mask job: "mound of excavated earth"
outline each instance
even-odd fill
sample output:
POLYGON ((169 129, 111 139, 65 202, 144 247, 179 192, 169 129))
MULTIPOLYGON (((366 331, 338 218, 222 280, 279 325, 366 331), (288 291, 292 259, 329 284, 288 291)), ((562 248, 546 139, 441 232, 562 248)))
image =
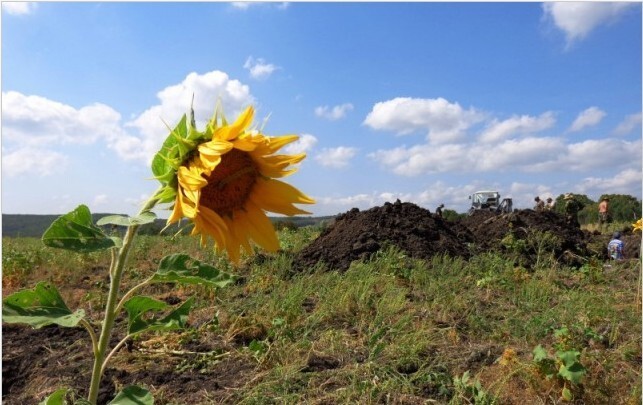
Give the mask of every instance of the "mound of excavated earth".
POLYGON ((356 208, 338 216, 333 224, 324 230, 320 236, 298 253, 293 262, 293 267, 298 270, 312 267, 321 262, 328 266, 328 268, 342 271, 347 270, 353 260, 367 259, 386 245, 394 245, 407 253, 411 258, 428 259, 437 254, 468 257, 470 253, 466 243, 473 242, 473 236, 466 227, 445 221, 413 203, 403 203, 398 200, 394 203, 386 203, 382 206, 363 211, 356 208))

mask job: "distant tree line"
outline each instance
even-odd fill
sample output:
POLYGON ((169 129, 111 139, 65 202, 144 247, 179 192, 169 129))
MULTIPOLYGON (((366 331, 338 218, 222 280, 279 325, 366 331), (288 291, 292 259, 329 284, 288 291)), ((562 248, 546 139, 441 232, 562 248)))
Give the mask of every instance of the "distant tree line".
MULTIPOLYGON (((604 194, 599 197, 598 201, 595 201, 583 194, 574 194, 575 198, 585 206, 578 214, 579 223, 583 224, 598 223, 598 204, 604 198, 609 198, 609 211, 614 222, 633 222, 642 217, 642 202, 631 195, 615 194, 604 194)), ((555 212, 564 213, 565 200, 564 199, 564 194, 560 194, 555 201, 555 212)))

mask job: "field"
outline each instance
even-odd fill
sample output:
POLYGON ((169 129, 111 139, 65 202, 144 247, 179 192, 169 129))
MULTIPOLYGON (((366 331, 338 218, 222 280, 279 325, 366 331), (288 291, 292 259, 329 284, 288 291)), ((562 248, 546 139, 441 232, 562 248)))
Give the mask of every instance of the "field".
MULTIPOLYGON (((219 290, 158 285, 148 287, 142 292, 174 305, 194 295, 197 303, 186 330, 160 334, 150 333, 128 342, 114 357, 103 379, 99 403, 107 403, 121 387, 134 383, 151 390, 157 404, 339 404, 343 403, 378 404, 557 404, 641 404, 641 319, 640 260, 636 257, 607 264, 587 240, 588 253, 575 262, 563 261, 548 232, 530 232, 528 239, 503 239, 502 249, 474 249, 476 241, 468 241, 469 255, 437 254, 420 259, 395 245, 379 241, 377 249, 341 270, 315 265, 302 266, 302 253, 329 231, 310 226, 279 231, 282 250, 273 256, 261 252, 245 258, 237 270, 209 249, 200 249, 195 238, 139 235, 125 274, 125 286, 134 286, 155 270, 162 256, 180 251, 239 276, 235 284, 219 290)), ((92 363, 90 341, 84 328, 35 328, 3 323, 3 404, 36 404, 59 387, 72 387, 77 398, 86 397, 92 363)), ((47 279, 57 285, 70 308, 83 308, 90 319, 100 320, 108 283, 109 253, 76 254, 44 247, 37 238, 3 238, 3 296, 47 279)), ((124 321, 114 336, 114 344, 124 336, 124 321)))

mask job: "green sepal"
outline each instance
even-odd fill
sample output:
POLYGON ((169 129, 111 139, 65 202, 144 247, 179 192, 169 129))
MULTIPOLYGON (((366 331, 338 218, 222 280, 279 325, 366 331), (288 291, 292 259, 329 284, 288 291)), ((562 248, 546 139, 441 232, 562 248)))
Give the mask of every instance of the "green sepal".
POLYGON ((45 232, 42 237, 42 241, 46 246, 64 249, 83 253, 97 251, 112 248, 116 246, 114 241, 104 233, 100 228, 93 224, 91 213, 88 207, 84 205, 79 205, 76 209, 56 219, 45 232))
POLYGON ((150 392, 143 388, 134 385, 130 385, 125 388, 120 392, 116 396, 113 400, 108 403, 108 405, 154 405, 154 400, 150 392))
POLYGON ((155 155, 152 161, 151 168, 154 175, 163 185, 168 181, 167 177, 173 175, 173 169, 169 162, 169 161, 180 157, 180 153, 178 153, 177 147, 179 143, 178 139, 185 138, 187 132, 186 115, 184 114, 179 122, 166 138, 160 150, 155 155))
POLYGON ((157 199, 159 203, 165 203, 174 202, 176 198, 176 191, 174 188, 170 186, 165 186, 167 187, 163 187, 160 191, 155 194, 155 198, 157 199))
POLYGON ((38 404, 41 405, 65 405, 68 403, 65 399, 66 395, 69 390, 66 388, 62 388, 57 390, 50 395, 38 404))
POLYGON ((190 298, 163 318, 159 319, 154 315, 145 319, 144 316, 152 311, 162 311, 170 307, 167 303, 147 296, 135 296, 128 300, 124 305, 129 317, 128 334, 134 334, 146 331, 164 331, 180 329, 184 328, 191 307, 193 303, 194 299, 190 298))
POLYGON ((163 258, 159 264, 157 271, 152 278, 152 282, 175 282, 183 284, 196 284, 222 288, 234 282, 236 276, 223 272, 212 266, 193 259, 188 254, 173 254, 163 258))
POLYGON ((150 211, 146 211, 135 217, 131 217, 119 215, 110 215, 103 217, 98 220, 96 224, 100 226, 110 224, 124 226, 141 225, 153 222, 156 218, 156 215, 150 211))
POLYGON ((75 327, 85 316, 84 310, 80 309, 74 312, 69 309, 58 291, 54 286, 47 282, 39 282, 32 290, 22 290, 10 295, 3 300, 2 317, 3 322, 10 323, 22 323, 27 324, 37 329, 49 325, 54 324, 65 327, 75 327))

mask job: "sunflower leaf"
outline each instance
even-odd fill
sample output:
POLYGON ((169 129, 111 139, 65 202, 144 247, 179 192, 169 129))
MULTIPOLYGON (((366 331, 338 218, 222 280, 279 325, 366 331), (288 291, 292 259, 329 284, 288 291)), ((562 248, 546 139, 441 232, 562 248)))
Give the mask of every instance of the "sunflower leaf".
POLYGON ((42 240, 45 245, 51 247, 65 249, 83 253, 97 251, 115 247, 114 241, 102 232, 102 230, 93 224, 91 213, 87 206, 83 205, 79 205, 76 209, 56 219, 46 231, 43 235, 42 240))
POLYGON ((68 390, 67 388, 62 388, 57 390, 50 395, 38 404, 41 405, 64 405, 65 403, 65 398, 67 394, 68 390))
POLYGON ((153 222, 156 218, 156 215, 150 211, 146 211, 135 217, 131 217, 120 215, 110 215, 103 217, 98 220, 96 224, 100 226, 110 224, 124 226, 141 225, 153 222))
POLYGON ((179 306, 166 316, 160 319, 153 315, 149 317, 145 317, 150 311, 161 311, 166 309, 170 306, 163 301, 144 296, 136 296, 129 299, 124 305, 129 317, 128 334, 140 333, 146 331, 164 331, 184 328, 188 315, 190 309, 193 303, 193 298, 189 299, 179 306))
POLYGON ((154 400, 150 392, 138 386, 130 385, 123 389, 123 391, 119 392, 115 398, 107 404, 109 405, 154 405, 154 400))
POLYGON ((80 309, 75 312, 73 312, 68 308, 56 287, 46 282, 40 282, 32 290, 22 290, 10 295, 3 300, 2 315, 3 322, 12 323, 22 323, 27 324, 37 329, 49 325, 54 324, 65 327, 75 327, 85 316, 84 310, 80 309))
POLYGON ((152 277, 152 282, 175 282, 185 284, 204 284, 221 288, 233 283, 235 279, 233 275, 223 272, 212 266, 193 259, 188 254, 175 254, 164 257, 161 261, 156 273, 152 277))

